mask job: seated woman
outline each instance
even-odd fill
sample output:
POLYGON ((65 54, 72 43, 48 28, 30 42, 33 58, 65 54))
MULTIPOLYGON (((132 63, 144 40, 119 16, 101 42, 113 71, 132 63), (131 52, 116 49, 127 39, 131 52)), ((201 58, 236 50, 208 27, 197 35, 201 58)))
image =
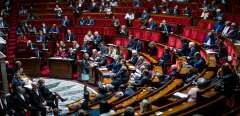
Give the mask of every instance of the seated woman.
POLYGON ((68 55, 63 48, 59 47, 59 49, 57 51, 54 56, 57 57, 67 58, 68 56, 68 55))
POLYGON ((57 18, 61 18, 63 16, 63 12, 62 9, 58 6, 60 5, 56 5, 55 9, 54 7, 55 14, 57 18))
POLYGON ((84 42, 89 41, 93 41, 94 37, 94 36, 91 31, 87 31, 89 32, 84 36, 84 42))

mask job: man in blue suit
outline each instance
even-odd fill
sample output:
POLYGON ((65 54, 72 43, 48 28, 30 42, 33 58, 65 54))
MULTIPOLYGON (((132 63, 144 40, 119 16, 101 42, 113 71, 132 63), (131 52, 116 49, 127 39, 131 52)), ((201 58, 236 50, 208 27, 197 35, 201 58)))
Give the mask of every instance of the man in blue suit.
POLYGON ((157 29, 157 25, 155 21, 154 22, 152 18, 151 17, 148 21, 147 29, 150 30, 156 30, 157 29))
POLYGON ((216 45, 216 38, 213 32, 209 32, 207 36, 205 37, 203 45, 204 48, 214 48, 216 45))
POLYGON ((62 26, 66 28, 70 26, 70 19, 69 21, 68 16, 64 16, 64 17, 61 22, 62 26))
POLYGON ((142 14, 141 15, 140 19, 143 20, 148 20, 150 16, 149 15, 145 9, 144 9, 142 14))
POLYGON ((214 26, 214 31, 218 33, 221 33, 225 26, 223 22, 222 23, 222 18, 220 18, 216 23, 214 26))
POLYGON ((130 63, 134 65, 137 63, 139 55, 138 54, 136 50, 132 50, 132 57, 127 61, 130 63))
POLYGON ((114 62, 106 66, 107 68, 112 70, 112 73, 116 73, 121 69, 122 65, 120 61, 121 61, 120 55, 119 57, 118 55, 114 61, 112 61, 114 62))
POLYGON ((132 47, 132 50, 140 51, 142 47, 142 43, 139 39, 135 38, 134 43, 132 47))
POLYGON ((45 36, 41 30, 40 29, 39 34, 40 35, 36 36, 36 42, 43 42, 47 39, 46 36, 46 34, 45 36))
POLYGON ((59 33, 60 31, 58 27, 57 28, 56 24, 53 24, 53 25, 50 30, 49 33, 59 33))
POLYGON ((100 35, 98 31, 95 31, 94 34, 94 39, 93 40, 94 44, 98 46, 102 41, 103 39, 101 35, 100 35))
POLYGON ((202 71, 206 66, 206 62, 204 58, 202 57, 201 56, 199 52, 196 52, 195 55, 195 61, 193 65, 193 67, 198 69, 198 71, 202 71))
POLYGON ((92 19, 89 15, 88 18, 86 20, 85 24, 91 26, 89 25, 94 25, 95 22, 94 19, 92 19))
POLYGON ((67 31, 67 34, 65 36, 65 41, 69 41, 67 42, 74 41, 75 40, 75 36, 71 31, 69 28, 67 31))

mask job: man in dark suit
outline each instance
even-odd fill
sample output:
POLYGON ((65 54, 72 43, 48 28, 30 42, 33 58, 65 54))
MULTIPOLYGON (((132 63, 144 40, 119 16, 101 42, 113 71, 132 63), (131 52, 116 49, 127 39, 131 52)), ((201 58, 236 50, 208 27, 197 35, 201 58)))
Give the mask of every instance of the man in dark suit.
POLYGON ((132 57, 127 61, 130 63, 134 65, 137 63, 139 55, 138 54, 136 50, 132 50, 132 57))
POLYGON ((0 28, 7 28, 8 26, 8 25, 4 19, 2 18, 4 17, 0 17, 0 28))
POLYGON ((101 35, 100 35, 98 31, 95 31, 94 33, 94 37, 93 41, 96 46, 98 46, 100 43, 101 41, 102 43, 103 39, 101 35))
POLYGON ((114 62, 106 66, 107 68, 112 70, 112 73, 116 73, 121 69, 122 65, 120 62, 121 60, 120 56, 117 56, 115 60, 113 61, 114 62))
POLYGON ((238 28, 236 24, 237 23, 232 23, 229 30, 227 34, 228 39, 229 37, 234 43, 237 39, 238 35, 238 28))
POLYGON ((49 33, 58 33, 56 34, 60 33, 60 31, 58 27, 55 25, 57 24, 53 24, 53 25, 49 31, 49 33))
POLYGON ((201 57, 200 53, 196 52, 195 55, 195 61, 193 65, 193 67, 198 69, 198 71, 202 71, 206 66, 206 62, 204 58, 202 57, 201 57))
POLYGON ((214 27, 214 31, 218 33, 222 32, 225 26, 221 18, 215 23, 214 27))
POLYGON ((10 100, 9 102, 10 98, 10 94, 8 95, 9 94, 0 96, 0 114, 2 114, 4 116, 8 114, 10 115, 11 112, 9 111, 11 110, 9 104, 10 100))
POLYGON ((42 31, 43 34, 48 34, 49 30, 49 29, 44 22, 43 24, 42 22, 42 25, 40 29, 38 30, 42 31))
POLYGON ((44 99, 45 100, 46 100, 48 106, 52 107, 53 109, 57 109, 58 107, 58 100, 59 98, 62 102, 67 100, 63 98, 59 95, 59 94, 51 92, 45 85, 45 81, 41 79, 38 81, 39 91, 40 95, 41 94, 44 99))
POLYGON ((17 86, 14 92, 11 96, 11 100, 10 104, 12 108, 15 112, 15 116, 26 116, 26 114, 30 109, 29 98, 25 92, 25 90, 26 89, 22 88, 22 86, 17 86))
POLYGON ((33 87, 31 91, 30 89, 30 102, 32 106, 31 112, 31 116, 37 116, 39 112, 41 112, 41 116, 46 116, 46 106, 47 104, 38 88, 38 87, 37 83, 32 83, 32 87, 33 87))
POLYGON ((141 51, 142 47, 142 43, 139 39, 135 38, 134 43, 132 47, 132 50, 141 51))
POLYGON ((94 25, 95 22, 94 19, 93 19, 89 16, 88 16, 85 23, 87 25, 94 25))
POLYGON ((97 59, 96 57, 95 61, 98 65, 99 66, 104 66, 106 63, 106 56, 104 54, 103 55, 101 51, 98 51, 97 55, 97 59))
POLYGON ((163 42, 165 42, 166 43, 168 38, 168 34, 171 34, 172 32, 171 26, 166 23, 166 20, 162 20, 162 23, 160 23, 159 29, 162 33, 162 38, 163 42))
POLYGON ((64 17, 61 22, 62 26, 66 28, 68 28, 70 25, 70 19, 69 21, 68 16, 64 16, 64 17))
POLYGON ((216 38, 213 32, 209 32, 207 36, 205 37, 203 45, 204 48, 215 48, 216 44, 216 38))
POLYGON ((127 67, 126 66, 122 66, 120 69, 113 77, 112 85, 116 86, 114 87, 119 87, 120 85, 128 82, 129 76, 127 69, 127 67))
POLYGON ((173 15, 179 16, 180 12, 178 8, 178 5, 176 5, 173 10, 173 15))
POLYGON ((39 35, 36 36, 36 42, 42 42, 46 41, 47 38, 45 34, 44 36, 44 34, 41 29, 39 32, 39 35))
POLYGON ((66 34, 65 37, 65 41, 69 41, 68 42, 76 40, 75 39, 75 35, 70 31, 72 30, 68 29, 66 34))

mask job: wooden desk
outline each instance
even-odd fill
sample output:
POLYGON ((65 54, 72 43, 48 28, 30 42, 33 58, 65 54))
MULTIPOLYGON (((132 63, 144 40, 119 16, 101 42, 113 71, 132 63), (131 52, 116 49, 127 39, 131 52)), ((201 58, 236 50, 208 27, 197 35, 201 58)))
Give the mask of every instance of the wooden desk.
POLYGON ((102 82, 105 84, 109 84, 113 81, 112 80, 111 78, 106 78, 102 76, 106 73, 110 73, 112 71, 110 70, 98 70, 99 74, 99 78, 101 81, 102 82))
POLYGON ((73 59, 60 58, 54 57, 52 57, 48 59, 49 71, 50 78, 51 77, 63 78, 67 78, 71 79, 72 77, 72 68, 74 61, 73 59))
POLYGON ((18 58, 17 60, 21 61, 22 62, 22 66, 24 70, 24 73, 29 76, 39 76, 40 74, 40 61, 41 63, 40 59, 36 58, 18 58))

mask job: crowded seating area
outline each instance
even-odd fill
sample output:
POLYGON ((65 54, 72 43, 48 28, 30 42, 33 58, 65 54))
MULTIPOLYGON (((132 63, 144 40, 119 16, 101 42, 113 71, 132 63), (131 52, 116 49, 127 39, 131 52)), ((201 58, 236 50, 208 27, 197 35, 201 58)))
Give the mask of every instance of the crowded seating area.
POLYGON ((235 0, 0 0, 0 61, 1 65, 0 86, 0 115, 7 116, 106 116, 143 116, 198 115, 202 116, 209 115, 224 115, 228 116, 240 115, 240 25, 240 0, 235 0))

